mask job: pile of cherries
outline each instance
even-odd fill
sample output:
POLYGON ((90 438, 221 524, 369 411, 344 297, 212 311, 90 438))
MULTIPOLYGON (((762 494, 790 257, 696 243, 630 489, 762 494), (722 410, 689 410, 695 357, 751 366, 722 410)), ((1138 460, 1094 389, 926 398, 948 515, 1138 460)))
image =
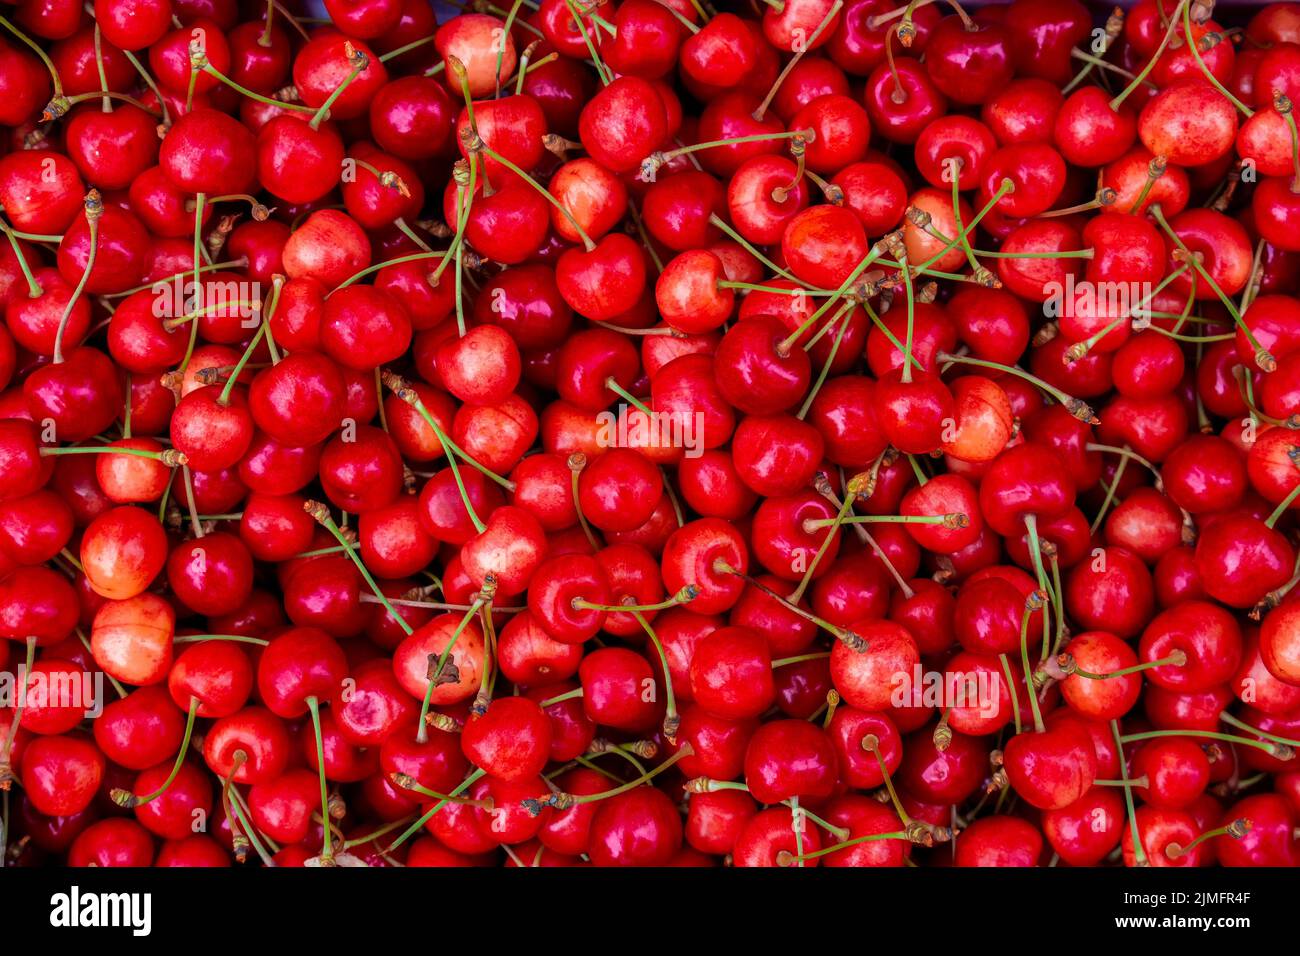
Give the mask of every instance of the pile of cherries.
POLYGON ((439 24, 427 0, 324 0, 325 18, 282 0, 0 0, 0 672, 0 857, 5 865, 1268 866, 1300 864, 1300 190, 1300 2, 1235 13, 1203 0, 1144 0, 1107 16, 1074 0, 1019 0, 967 10, 948 0, 478 0, 439 24))

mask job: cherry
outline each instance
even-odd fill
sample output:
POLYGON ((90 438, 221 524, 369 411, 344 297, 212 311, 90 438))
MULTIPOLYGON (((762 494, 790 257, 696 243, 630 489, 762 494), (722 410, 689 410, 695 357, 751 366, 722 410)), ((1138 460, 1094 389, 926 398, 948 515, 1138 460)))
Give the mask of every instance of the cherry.
POLYGON ((956 849, 956 865, 963 867, 1004 866, 1019 867, 1037 866, 1043 849, 1043 836, 1033 824, 1012 816, 990 816, 976 820, 964 831, 956 849))
POLYGON ((1014 70, 1008 32, 1001 25, 984 23, 949 15, 938 22, 929 38, 926 48, 926 69, 931 79, 944 95, 961 103, 980 103, 982 91, 1000 87, 1010 80, 1014 70))
POLYGON ((1060 809, 1045 812, 1042 819, 1044 835, 1052 849, 1071 865, 1080 866, 1096 865, 1119 845, 1123 820, 1123 798, 1115 791, 1106 787, 1093 787, 1076 802, 1060 809), (1100 823, 1099 827, 1091 826, 1091 820, 1100 823))
POLYGON ((1158 614, 1144 630, 1139 645, 1139 655, 1145 663, 1175 657, 1179 651, 1186 662, 1180 666, 1172 663, 1154 667, 1146 674, 1152 682, 1166 689, 1186 693, 1206 691, 1226 681, 1235 670, 1242 654, 1242 637, 1236 621, 1229 613, 1218 606, 1202 600, 1195 600, 1182 603, 1158 614))
POLYGON ((155 850, 153 840, 146 829, 134 821, 122 819, 105 819, 90 825, 78 835, 69 850, 68 859, 69 866, 88 867, 147 867, 154 860, 155 850))
POLYGON ((81 736, 58 735, 35 737, 23 751, 21 778, 25 797, 36 810, 50 816, 71 816, 84 810, 94 798, 106 769, 105 757, 92 742, 81 736))
POLYGON ((549 760, 551 743, 551 724, 536 703, 520 696, 493 701, 482 715, 472 714, 461 735, 462 748, 468 760, 490 773, 494 779, 506 782, 521 782, 535 777, 549 760))
POLYGON ((683 832, 681 819, 668 796, 659 789, 642 786, 600 802, 590 824, 587 852, 595 866, 663 866, 673 858, 681 846, 683 832))
POLYGON ((1124 548, 1110 547, 1093 551, 1093 560, 1079 563, 1071 571, 1066 583, 1065 600, 1068 613, 1085 628, 1107 631, 1125 639, 1135 637, 1149 620, 1154 608, 1154 596, 1152 579, 1145 565, 1136 555, 1124 548))
POLYGON ((763 723, 750 739, 745 756, 745 780, 752 796, 761 803, 771 804, 794 798, 817 798, 829 796, 834 788, 836 769, 835 753, 827 736, 820 728, 801 720, 777 720, 763 723))

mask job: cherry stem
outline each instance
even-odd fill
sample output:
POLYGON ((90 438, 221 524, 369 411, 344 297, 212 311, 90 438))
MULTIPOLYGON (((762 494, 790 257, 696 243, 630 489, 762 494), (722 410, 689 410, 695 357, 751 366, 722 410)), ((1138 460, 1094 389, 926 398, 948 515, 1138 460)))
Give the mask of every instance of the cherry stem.
POLYGON ((63 362, 62 340, 73 308, 81 296, 95 265, 98 251, 98 224, 103 212, 103 203, 99 191, 92 188, 86 195, 84 201, 84 215, 88 226, 89 236, 89 246, 85 267, 63 311, 56 331, 53 349, 53 364, 59 364, 63 362))
MULTIPOLYGON (((892 832, 866 835, 846 840, 814 852, 789 857, 790 861, 802 862, 823 857, 858 845, 887 840, 899 840, 910 843, 909 835, 900 831, 892 832)), ((789 854, 787 850, 778 854, 778 864, 780 864, 781 853, 789 854)))
POLYGON ((665 714, 661 727, 665 738, 674 744, 681 721, 678 711, 669 662, 665 650, 657 634, 640 609, 628 606, 621 609, 631 612, 643 629, 656 650, 664 677, 665 695, 665 714))
POLYGON ((616 382, 612 375, 605 379, 605 387, 631 405, 647 416, 653 416, 653 412, 645 403, 634 396, 616 382))
MULTIPOLYGON (((919 265, 914 267, 918 274, 927 273, 931 267, 951 251, 961 239, 971 234, 978 225, 995 207, 1005 195, 1015 192, 1015 183, 1009 178, 1004 178, 1000 184, 998 189, 989 199, 985 205, 959 233, 958 237, 947 242, 944 248, 919 265)), ((924 216, 924 223, 928 223, 932 220, 928 213, 908 211, 909 220, 916 225, 924 225, 916 220, 924 216)))
POLYGON ((1112 111, 1118 112, 1119 108, 1127 97, 1133 93, 1152 71, 1175 34, 1178 14, 1187 6, 1188 0, 1179 0, 1178 5, 1158 46, 1144 67, 1123 91, 1109 102, 1112 111))
MULTIPOLYGON (((701 28, 673 7, 665 3, 666 9, 674 16, 681 25, 691 33, 695 34, 699 32, 701 28)), ((703 19, 707 22, 709 18, 704 15, 697 5, 697 12, 700 12, 703 19)), ((697 4, 697 0, 692 0, 693 3, 697 4)))
POLYGON ((416 815, 412 814, 379 827, 360 836, 345 840, 341 847, 345 850, 370 843, 384 835, 408 824, 414 819, 416 815))
POLYGON ((13 776, 10 759, 21 721, 27 694, 28 684, 35 661, 37 638, 30 635, 26 640, 26 661, 23 673, 21 692, 13 707, 13 716, 2 747, 0 747, 0 790, 9 791, 13 776))
MULTIPOLYGON (((904 282, 906 306, 906 340, 904 344, 901 377, 903 383, 911 383, 913 364, 912 358, 915 318, 915 299, 910 264, 907 260, 907 252, 902 240, 896 236, 891 244, 894 252, 904 264, 901 273, 904 282)), ((958 234, 964 238, 966 231, 960 230, 958 234)))
POLYGON ((969 526, 969 517, 961 513, 952 513, 941 515, 856 515, 843 519, 808 519, 803 522, 803 529, 807 531, 844 524, 874 524, 881 523, 915 525, 940 525, 955 529, 969 526))
POLYGON ((329 821, 330 820, 328 786, 326 778, 324 749, 318 699, 313 695, 307 697, 305 702, 311 715, 317 755, 322 809, 322 818, 325 823, 323 845, 320 861, 323 866, 333 865, 333 849, 329 821))
POLYGON ((1300 494, 1300 483, 1277 505, 1275 509, 1265 521, 1265 525, 1271 529, 1296 499, 1300 494))
POLYGON ((1293 113, 1292 101, 1281 90, 1272 90, 1274 108, 1283 118, 1287 125, 1290 134, 1294 172, 1291 188, 1292 193, 1300 192, 1300 134, 1297 130, 1297 126, 1293 113))
POLYGON ((654 152, 642 161, 638 178, 644 183, 653 183, 658 170, 676 158, 688 155, 701 150, 725 146, 796 138, 801 136, 810 143, 815 137, 815 131, 810 128, 797 130, 752 134, 684 145, 672 150, 654 152))
POLYGON ((582 686, 572 690, 544 700, 539 703, 540 708, 545 709, 558 703, 569 700, 581 698, 584 692, 582 686))
POLYGON ((446 253, 442 251, 413 253, 401 256, 371 265, 346 279, 326 295, 327 299, 336 292, 353 284, 365 277, 388 267, 414 261, 445 257, 446 253))
MULTIPOLYGON (((893 564, 888 555, 863 525, 852 523, 851 527, 862 542, 870 547, 873 553, 890 574, 905 599, 910 600, 915 597, 915 592, 893 564)), ((816 491, 837 507, 840 507, 840 500, 830 485, 829 479, 824 475, 819 475, 816 481, 816 491)), ((873 467, 873 472, 877 473, 886 453, 882 453, 873 467)))
POLYGON ((426 743, 429 712, 434 691, 442 683, 441 677, 454 647, 464 630, 477 614, 483 602, 476 602, 465 612, 453 633, 447 647, 443 649, 430 672, 425 694, 421 708, 416 739, 420 743, 426 743))
POLYGON ((1186 45, 1190 50, 1203 76, 1239 111, 1249 118, 1255 113, 1224 86, 1208 67, 1202 58, 1198 43, 1192 36, 1190 15, 1191 11, 1191 3, 1183 6, 1182 16, 1186 45))
POLYGON ((18 238, 8 224, 0 220, 0 231, 4 232, 9 241, 21 270, 27 282, 29 298, 35 299, 41 296, 44 291, 35 278, 32 272, 20 245, 18 238))
MULTIPOLYGON (((1042 610, 1046 603, 1046 595, 1041 591, 1036 590, 1026 599, 1022 619, 1020 633, 1020 646, 1023 672, 1026 676, 1032 673, 1029 661, 1028 642, 1028 628, 1030 619, 1035 612, 1042 610)), ((1036 732, 1043 733, 1045 729, 1036 693, 1031 682, 1027 679, 1026 683, 1036 732)), ((1008 690, 1014 693, 1014 686, 1008 690)))
POLYGON ((42 446, 38 453, 43 457, 50 457, 80 454, 101 454, 124 455, 151 459, 161 461, 169 467, 174 467, 186 464, 188 460, 184 454, 174 449, 167 449, 160 451, 114 446, 64 446, 54 447, 42 446))
POLYGON ((367 54, 355 48, 350 41, 345 41, 344 46, 345 55, 352 68, 349 74, 321 105, 308 124, 313 130, 318 130, 321 124, 327 116, 330 108, 333 104, 356 78, 369 67, 369 58, 367 54))
POLYGON ((846 628, 835 625, 793 603, 755 578, 730 567, 724 560, 715 561, 714 570, 718 573, 728 573, 740 577, 750 585, 774 600, 791 612, 823 629, 850 648, 858 652, 865 651, 868 645, 865 639, 846 628))
POLYGON ((805 654, 778 659, 771 662, 771 667, 774 669, 799 663, 830 658, 831 652, 814 652, 805 654))
MULTIPOLYGON (((1023 731, 1018 697, 1019 696, 1016 683, 1013 677, 1010 662, 1006 653, 1002 653, 998 655, 1002 666, 1012 707, 1015 731, 1018 736, 1023 731)), ((1033 690, 1026 682, 1026 689, 1032 697, 1033 690)))
MULTIPOLYGON (((1026 514, 1023 519, 1026 529, 1028 540, 1028 549, 1033 561, 1040 591, 1045 600, 1053 593, 1049 585, 1042 558, 1042 544, 1039 537, 1037 527, 1037 516, 1032 514, 1026 514)), ((1049 630, 1048 617, 1043 615, 1043 643, 1041 660, 1045 660, 1048 656, 1049 650, 1049 630)))
POLYGON ((1093 411, 1087 404, 1037 377, 1017 367, 969 356, 940 352, 936 357, 940 363, 962 364, 994 369, 1022 378, 1053 397, 1061 404, 1076 418, 1089 423, 1093 418, 1093 411))
POLYGON ((571 494, 578 519, 586 537, 594 550, 599 551, 601 547, 586 517, 581 504, 579 489, 579 477, 587 462, 586 454, 580 452, 574 452, 567 458, 567 465, 570 471, 571 494))
POLYGON ((1209 284, 1252 346, 1256 351, 1256 361, 1260 368, 1267 372, 1276 369, 1276 360, 1259 342, 1250 328, 1244 321, 1234 302, 1226 295, 1218 284, 1206 270, 1196 255, 1191 252, 1183 241, 1168 223, 1158 203, 1150 207, 1149 213, 1169 236, 1204 281, 1209 284))
POLYGON ((1112 787, 1120 787, 1147 788, 1149 785, 1149 780, 1146 774, 1139 777, 1130 779, 1098 779, 1094 780, 1094 785, 1112 787))
MULTIPOLYGON (((258 93, 243 86, 214 67, 205 59, 199 69, 240 94, 246 98, 287 111, 300 112, 311 114, 314 118, 319 111, 303 104, 275 99, 258 93)), ((312 123, 312 129, 319 129, 319 123, 312 123)), ((320 108, 327 109, 328 102, 320 108)), ((343 86, 336 93, 342 93, 343 86)))
POLYGON ((177 644, 196 643, 211 641, 224 641, 250 644, 260 646, 267 646, 270 642, 265 639, 246 635, 224 634, 194 634, 190 635, 176 635, 172 642, 177 644))
POLYGON ((803 43, 798 46, 794 55, 785 65, 772 84, 763 100, 751 115, 754 121, 761 121, 774 98, 788 76, 809 49, 814 47, 818 39, 843 8, 843 0, 836 0, 813 32, 803 43))
POLYGON ((272 36, 271 32, 275 5, 274 0, 268 0, 265 16, 265 25, 263 30, 257 40, 257 44, 264 48, 269 48, 272 44, 272 36))
POLYGON ((222 777, 222 802, 231 830, 233 848, 237 859, 242 862, 247 852, 247 846, 251 843, 265 866, 272 867, 276 865, 248 818, 243 802, 233 781, 234 776, 247 760, 247 753, 241 749, 236 751, 229 772, 222 777))
POLYGON ((692 585, 687 585, 678 592, 666 600, 652 604, 634 604, 611 605, 591 603, 580 597, 572 599, 571 605, 575 610, 580 609, 594 610, 608 612, 653 612, 670 608, 688 603, 698 595, 698 590, 692 585))
POLYGON ((880 749, 880 742, 876 734, 870 733, 862 737, 861 748, 873 754, 876 759, 891 802, 895 810, 905 827, 910 827, 913 821, 900 800, 893 784, 892 778, 880 749))
MULTIPOLYGON (((1173 729, 1150 731, 1126 735, 1121 738, 1124 744, 1165 737, 1194 737, 1218 740, 1255 748, 1279 759, 1289 759, 1291 755, 1291 745, 1267 740, 1254 740, 1240 736, 1213 731, 1173 729)), ((1263 735, 1263 732, 1251 728, 1251 732, 1263 735)))
POLYGON ((906 40, 900 35, 899 25, 895 24, 890 26, 885 32, 883 44, 887 68, 893 81, 894 90, 890 95, 893 103, 900 106, 906 102, 908 97, 902 85, 900 75, 897 70, 892 46, 895 38, 899 39, 900 44, 906 48, 910 43, 910 39, 906 40))
MULTIPOLYGON (((451 262, 456 262, 458 276, 461 265, 461 250, 476 187, 478 165, 476 156, 471 154, 466 163, 467 171, 461 175, 457 167, 453 166, 453 178, 457 184, 457 209, 458 215, 457 228, 448 249, 437 267, 428 278, 430 285, 436 288, 442 274, 451 262)), ((466 331, 463 321, 463 317, 458 311, 458 330, 462 338, 466 331)))
POLYGON ((1236 818, 1228 824, 1202 833, 1185 846, 1175 843, 1168 844, 1164 850, 1165 856, 1171 859, 1178 859, 1202 843, 1210 839, 1222 836, 1229 836, 1236 840, 1242 839, 1254 826, 1248 818, 1236 818))
MULTIPOLYGON (((496 63, 494 72, 495 86, 495 96, 500 98, 501 82, 501 75, 507 38, 511 36, 511 30, 524 0, 514 0, 506 17, 500 38, 496 43, 496 63)), ((539 41, 533 41, 525 51, 523 59, 525 63, 530 53, 536 46, 539 41)))
POLYGON ((805 346, 805 351, 809 351, 830 327, 839 326, 827 356, 821 367, 818 377, 803 402, 795 417, 801 421, 805 419, 820 390, 827 379, 836 359, 844 337, 852 321, 851 311, 855 304, 851 301, 843 304, 832 318, 805 346))
POLYGON ((581 18, 572 0, 564 0, 579 33, 582 37, 592 58, 592 62, 603 85, 607 85, 612 81, 613 73, 604 63, 597 52, 596 47, 581 18))
MULTIPOLYGON (((440 800, 413 823, 395 840, 386 848, 385 853, 391 853, 413 836, 421 832, 427 823, 447 804, 449 800, 440 800)), ((449 793, 449 797, 458 796, 480 779, 486 775, 486 771, 477 768, 449 793)))
POLYGON ((270 0, 270 5, 282 15, 286 19, 287 19, 304 40, 308 40, 311 38, 309 34, 296 17, 278 0, 270 0))
POLYGON ((51 77, 52 83, 53 97, 55 101, 61 100, 64 96, 62 81, 51 59, 44 49, 19 29, 5 17, 0 17, 0 24, 30 48, 41 60, 51 77))
POLYGON ((416 779, 405 773, 394 773, 389 775, 389 779, 394 785, 402 789, 418 793, 436 800, 483 809, 490 812, 495 808, 490 800, 479 800, 467 797, 442 793, 428 788, 419 783, 416 779))
POLYGON ((1165 666, 1184 667, 1187 662, 1187 654, 1181 650, 1176 651, 1167 657, 1138 664, 1105 673, 1094 673, 1076 667, 1071 673, 1090 680, 1105 680, 1127 676, 1157 667, 1165 666))
POLYGON ((229 375, 217 400, 217 405, 228 406, 231 395, 241 373, 259 344, 266 335, 268 327, 267 317, 263 315, 256 332, 229 375))
POLYGON ((381 55, 378 58, 381 63, 386 63, 391 60, 401 56, 416 49, 423 47, 434 41, 436 37, 435 33, 409 43, 381 55))
MULTIPOLYGON (((848 521, 853 521, 849 517, 856 497, 865 492, 869 493, 874 484, 874 475, 865 472, 854 476, 847 489, 843 503, 839 505, 836 516, 827 523, 818 524, 817 527, 826 527, 830 530, 823 538, 817 550, 800 579, 798 584, 786 599, 790 604, 799 605, 820 563, 836 536, 841 525, 848 521)), ((810 529, 805 521, 805 531, 817 530, 817 528, 810 529)))
MULTIPOLYGON (((136 293, 152 289, 162 291, 177 280, 184 280, 193 274, 192 270, 188 269, 160 278, 150 283, 134 287, 125 291, 105 294, 102 298, 112 300, 124 298, 136 293)), ((242 257, 238 259, 217 263, 200 267, 199 272, 204 273, 232 269, 242 269, 248 266, 247 258, 242 257)))
POLYGON ((709 217, 709 223, 720 230, 758 260, 765 267, 783 278, 802 286, 806 285, 786 269, 774 262, 761 251, 741 235, 728 223, 714 213, 709 217))
MULTIPOLYGON (((1149 860, 1141 841, 1139 828, 1136 818, 1136 807, 1132 787, 1124 784, 1123 789, 1131 832, 1135 862, 1138 867, 1149 867, 1149 860)), ((1126 783, 1129 779, 1123 744, 1124 740, 1120 732, 1118 721, 1111 719, 1110 725, 1118 757, 1118 763, 1122 783, 1126 783)))
POLYGON ((525 808, 534 816, 538 815, 544 806, 552 806, 562 810, 575 806, 597 802, 623 794, 647 783, 680 761, 695 754, 694 749, 690 743, 683 743, 678 751, 652 769, 645 772, 638 777, 610 790, 592 794, 573 795, 565 793, 553 793, 540 800, 523 800, 525 808))
MULTIPOLYGON (((1123 33, 1124 21, 1124 12, 1122 8, 1115 7, 1106 22, 1102 43, 1102 47, 1099 51, 1094 48, 1095 59, 1105 62, 1102 58, 1108 53, 1114 42, 1123 33)), ((1062 90, 1063 95, 1067 95, 1086 79, 1096 64, 1093 60, 1088 60, 1085 65, 1062 90)))
POLYGON ((434 432, 442 447, 468 514, 478 533, 482 533, 487 528, 479 518, 471 502, 464 484, 457 461, 458 456, 486 476, 511 491, 515 485, 487 469, 461 450, 445 433, 425 406, 414 389, 393 373, 385 371, 383 375, 384 384, 402 400, 414 407, 434 432))
POLYGON ((1300 740, 1283 737, 1260 729, 1246 723, 1225 710, 1219 716, 1220 720, 1236 728, 1258 736, 1278 744, 1289 747, 1300 748, 1300 740))
MULTIPOLYGON (((200 191, 195 197, 193 248, 193 263, 192 282, 196 297, 200 295, 201 285, 200 279, 203 215, 206 204, 206 194, 200 191)), ((199 323, 195 321, 191 325, 187 349, 178 371, 182 377, 187 369, 197 342, 198 328, 199 323)))
MULTIPOLYGON (((876 242, 864 257, 849 274, 835 293, 824 302, 801 324, 788 336, 778 344, 776 350, 779 355, 787 355, 803 336, 858 279, 870 265, 883 255, 888 248, 885 238, 876 242)), ((866 299, 870 296, 858 295, 858 299, 866 299)))
POLYGON ((414 630, 393 606, 359 556, 341 531, 324 503, 307 499, 302 508, 319 524, 335 538, 343 548, 344 552, 358 569, 376 597, 407 636, 411 635, 414 630))

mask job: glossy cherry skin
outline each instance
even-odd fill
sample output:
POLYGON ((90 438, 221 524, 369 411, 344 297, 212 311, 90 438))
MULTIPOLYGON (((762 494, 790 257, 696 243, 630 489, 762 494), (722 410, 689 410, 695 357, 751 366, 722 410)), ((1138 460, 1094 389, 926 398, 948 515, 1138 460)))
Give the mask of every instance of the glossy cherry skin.
POLYGON ((828 737, 819 727, 802 720, 775 720, 762 724, 750 739, 745 758, 745 781, 755 799, 762 803, 769 804, 796 797, 814 799, 830 795, 834 787, 836 768, 835 754, 828 737))
POLYGON ((1294 549, 1283 535, 1251 515, 1230 514, 1216 517, 1198 536, 1196 551, 1197 567, 1208 595, 1232 607, 1252 607, 1271 591, 1285 584, 1295 563, 1294 549))
POLYGON ((848 628, 868 643, 864 650, 854 650, 841 641, 832 649, 831 670, 835 686, 846 703, 865 711, 884 711, 891 705, 897 682, 894 675, 910 675, 919 663, 919 654, 915 641, 905 628, 892 622, 876 621, 858 621, 848 628))
POLYGON ((977 24, 970 30, 957 16, 946 16, 936 25, 927 45, 926 65, 930 78, 946 96, 963 103, 980 103, 983 97, 983 91, 997 89, 1010 79, 1014 70, 1009 48, 1008 33, 1002 26, 993 24, 977 24), (982 93, 975 94, 977 87, 982 93))
POLYGON ((21 778, 25 797, 39 812, 52 816, 69 816, 83 811, 94 797, 106 768, 105 756, 88 739, 78 736, 41 736, 32 740, 24 750, 21 765, 21 778))
MULTIPOLYGON (((1182 852, 1200 832, 1194 818, 1187 811, 1162 810, 1149 806, 1141 806, 1135 815, 1136 825, 1148 865, 1158 867, 1193 867, 1199 865, 1202 856, 1201 845, 1186 852, 1182 852)), ((1128 867, 1136 865, 1133 828, 1125 828, 1121 842, 1125 863, 1128 867)))
POLYGON ((953 418, 953 396, 951 391, 937 376, 926 373, 914 373, 909 381, 903 381, 901 367, 888 373, 878 381, 875 393, 875 410, 881 429, 895 447, 909 454, 929 453, 939 447, 943 440, 944 421, 953 418))
POLYGON ((494 778, 509 782, 520 782, 537 776, 549 760, 551 744, 551 728, 548 719, 537 704, 523 697, 505 697, 492 702, 482 715, 472 715, 462 731, 461 745, 466 757, 475 765, 489 772, 494 778))
POLYGON ((256 174, 254 159, 256 152, 252 133, 235 119, 216 110, 200 109, 184 115, 176 122, 164 141, 159 157, 159 164, 175 187, 187 193, 216 194, 245 192, 254 181, 256 174))
POLYGON ((1218 841, 1219 858, 1224 866, 1295 866, 1297 850, 1293 832, 1295 819, 1294 810, 1277 794, 1256 794, 1239 801, 1225 813, 1223 823, 1236 819, 1247 819, 1251 821, 1251 830, 1238 841, 1218 841))
POLYGON ((1143 108, 1138 121, 1138 131, 1145 148, 1181 166, 1194 166, 1213 161, 1229 151, 1237 129, 1237 111, 1218 91, 1198 79, 1170 86, 1151 99, 1143 108))
POLYGON ((1236 669, 1242 653, 1242 638, 1240 629, 1232 615, 1217 605, 1198 600, 1178 604, 1156 616, 1143 632, 1139 645, 1139 655, 1144 662, 1169 657, 1175 651, 1183 651, 1188 661, 1182 668, 1166 665, 1151 668, 1144 673, 1151 682, 1166 689, 1186 694, 1204 692, 1225 682, 1236 669))
POLYGON ((690 668, 690 693, 700 707, 712 715, 733 720, 757 717, 771 705, 775 698, 770 655, 766 641, 760 633, 748 627, 726 627, 715 630, 696 645, 690 668))
POLYGON ((1137 556, 1123 548, 1111 547, 1094 553, 1094 560, 1081 562, 1071 571, 1067 580, 1065 600, 1068 612, 1084 628, 1108 631, 1125 639, 1135 637, 1148 622, 1154 607, 1154 594, 1151 576, 1145 565, 1137 556))
POLYGON ((1300 610, 1294 602, 1288 602, 1268 613, 1264 619, 1259 641, 1259 651, 1263 664, 1273 676, 1289 684, 1295 684, 1300 673, 1300 610))
POLYGON ((1019 734, 1009 740, 1004 750, 1004 766, 1012 786, 1027 802, 1042 809, 1058 809, 1076 801, 1090 788, 1097 775, 1096 754, 1090 739, 1072 726, 1043 732, 1019 734))
POLYGON ((1042 851, 1043 839, 1039 830, 1031 824, 1020 818, 1008 816, 988 816, 975 821, 965 830, 956 850, 956 865, 962 867, 1037 867, 1042 851))
POLYGON ((79 867, 146 867, 154 860, 154 844, 147 830, 134 821, 121 819, 105 819, 90 825, 77 838, 69 850, 68 865, 79 867))
POLYGON ((91 587, 98 595, 117 600, 128 599, 144 592, 164 566, 167 554, 166 535, 155 516, 140 508, 123 506, 104 512, 87 527, 81 543, 80 558, 91 587))
POLYGON ((623 794, 600 802, 591 822, 588 849, 588 853, 594 866, 663 866, 671 860, 681 846, 682 836, 681 818, 671 800, 664 792, 652 787, 638 787, 623 794))
MULTIPOLYGON (((1062 682, 1061 689, 1065 701, 1075 711, 1091 719, 1100 720, 1117 719, 1133 708, 1141 692, 1142 682, 1139 673, 1099 680, 1072 674, 1062 682)), ((1137 656, 1130 647, 1115 635, 1104 631, 1091 631, 1074 636, 1065 648, 1065 653, 1070 654, 1079 668, 1095 675, 1105 674, 1137 665, 1137 656)))
POLYGON ((100 749, 113 763, 131 770, 143 770, 174 755, 181 743, 185 721, 184 714, 173 705, 166 689, 158 685, 150 685, 131 692, 124 698, 106 703, 102 716, 92 724, 95 740, 100 749))
POLYGON ((1050 846, 1065 861, 1075 866, 1095 866, 1119 845, 1124 814, 1123 797, 1111 787, 1093 787, 1074 803, 1058 809, 1044 812, 1042 819, 1044 834, 1050 846))
POLYGON ((582 705, 588 717, 597 724, 633 731, 643 731, 655 723, 658 697, 650 666, 644 657, 624 648, 602 648, 588 654, 581 663, 579 674, 583 689, 582 705))
MULTIPOLYGON (((797 825, 792 811, 784 807, 773 807, 761 811, 750 817, 737 838, 733 855, 733 865, 737 867, 773 867, 798 865, 793 858, 802 849, 805 854, 816 853, 821 847, 821 837, 817 828, 805 828, 798 837, 794 829, 797 825)), ((823 858, 815 857, 804 862, 806 866, 818 866, 823 858)))

